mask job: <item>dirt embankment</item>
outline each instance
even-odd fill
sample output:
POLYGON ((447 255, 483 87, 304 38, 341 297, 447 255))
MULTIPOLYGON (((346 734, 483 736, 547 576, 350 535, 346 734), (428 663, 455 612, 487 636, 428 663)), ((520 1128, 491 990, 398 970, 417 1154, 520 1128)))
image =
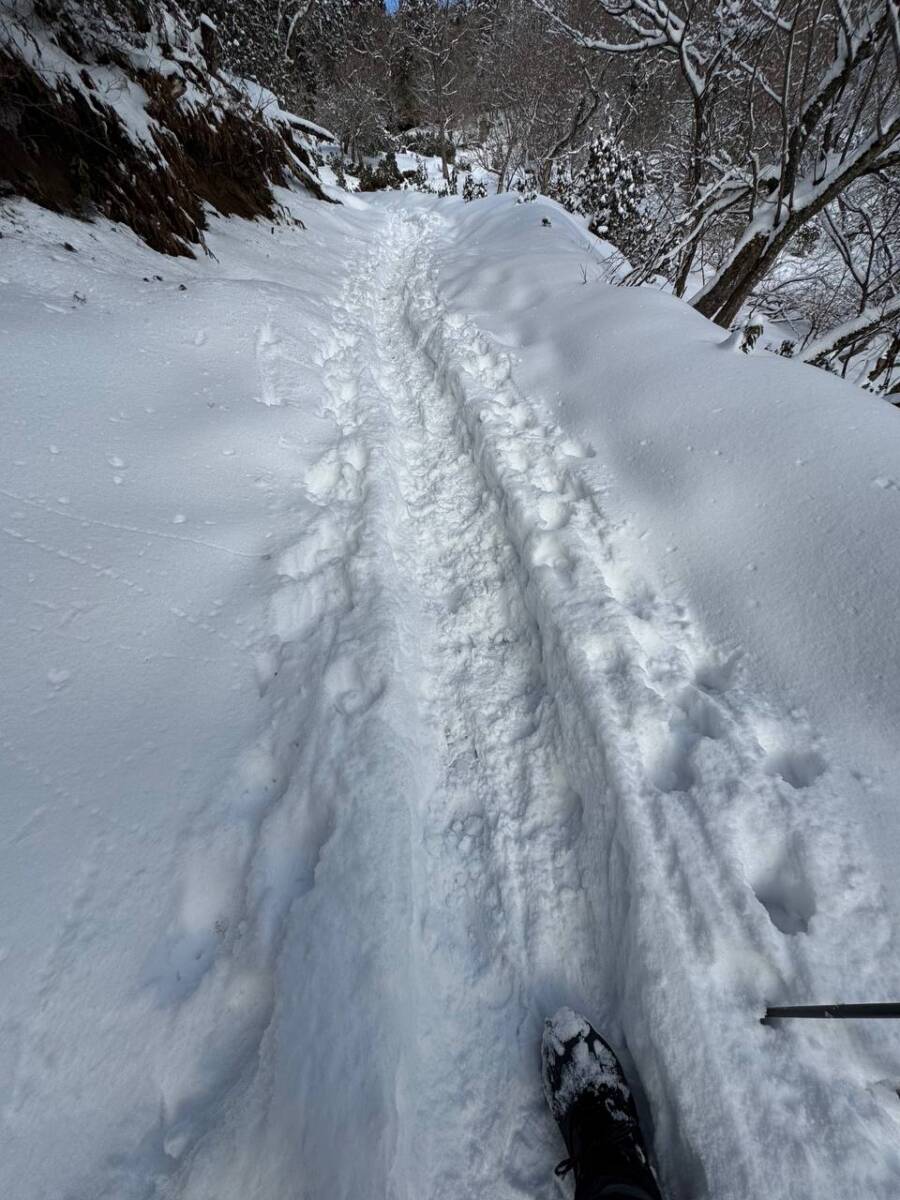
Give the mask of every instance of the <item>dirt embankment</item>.
POLYGON ((215 28, 205 21, 193 29, 180 9, 168 3, 130 5, 122 0, 37 0, 0 0, 0 192, 19 194, 49 208, 89 219, 98 214, 126 224, 153 248, 168 254, 193 254, 192 247, 202 245, 208 205, 224 215, 278 218, 272 185, 300 184, 326 200, 317 178, 306 132, 281 111, 274 97, 219 70, 215 28))

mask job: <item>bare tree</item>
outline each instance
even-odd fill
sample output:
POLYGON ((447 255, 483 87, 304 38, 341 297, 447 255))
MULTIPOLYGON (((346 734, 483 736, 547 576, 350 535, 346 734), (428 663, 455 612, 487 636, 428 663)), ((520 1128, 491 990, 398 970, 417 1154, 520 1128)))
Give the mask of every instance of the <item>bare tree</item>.
POLYGON ((566 156, 577 154, 587 140, 588 128, 602 101, 599 83, 588 67, 581 50, 549 36, 551 24, 528 0, 501 0, 493 5, 468 45, 478 68, 464 82, 469 111, 480 123, 484 165, 497 172, 497 192, 507 189, 515 178, 526 172, 540 191, 550 192, 555 168, 566 156))
POLYGON ((355 163, 361 166, 364 156, 384 149, 391 142, 388 131, 391 115, 389 51, 390 29, 386 12, 379 0, 360 0, 342 20, 340 50, 331 64, 327 82, 321 87, 316 100, 316 114, 339 138, 342 150, 355 163))
POLYGON ((455 115, 459 98, 458 83, 458 51, 465 34, 465 10, 451 0, 403 0, 399 9, 402 35, 418 66, 412 85, 422 108, 437 134, 444 180, 450 179, 449 163, 450 159, 448 130, 455 115))
POLYGON ((812 219, 839 200, 856 181, 876 176, 900 164, 900 37, 898 33, 897 0, 863 0, 854 6, 844 0, 801 0, 788 18, 765 12, 780 52, 767 73, 762 51, 757 54, 746 92, 746 106, 751 119, 756 108, 767 108, 780 127, 775 152, 761 168, 759 155, 751 148, 739 170, 732 172, 734 191, 742 191, 747 204, 746 221, 732 249, 716 273, 692 301, 699 311, 728 326, 755 286, 768 274, 792 237, 812 219))
MULTIPOLYGON (((598 0, 594 17, 611 26, 609 35, 577 28, 562 15, 571 6, 548 0, 532 0, 536 7, 547 15, 556 27, 584 50, 602 55, 641 56, 674 65, 690 99, 691 129, 687 153, 678 156, 684 160, 683 194, 688 209, 697 205, 702 195, 711 153, 710 139, 714 110, 725 85, 735 70, 713 6, 691 0, 669 4, 662 0, 598 0)), ((666 259, 675 261, 674 294, 684 294, 697 246, 697 236, 682 237, 676 255, 669 254, 666 259)))
POLYGON ((738 0, 725 7, 706 0, 597 0, 593 15, 609 32, 578 28, 567 19, 569 5, 551 0, 532 0, 569 39, 598 54, 633 55, 674 60, 693 107, 683 216, 672 232, 671 244, 660 252, 660 265, 674 264, 675 292, 686 290, 698 247, 716 228, 731 241, 706 283, 692 299, 695 308, 727 327, 798 231, 860 180, 892 169, 898 164, 900 31, 897 0, 738 0))

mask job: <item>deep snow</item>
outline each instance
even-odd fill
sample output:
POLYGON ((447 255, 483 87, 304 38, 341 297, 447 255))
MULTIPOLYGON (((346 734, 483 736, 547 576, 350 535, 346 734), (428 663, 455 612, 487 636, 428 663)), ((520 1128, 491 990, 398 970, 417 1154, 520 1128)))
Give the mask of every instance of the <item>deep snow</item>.
POLYGON ((759 1025, 765 1003, 898 998, 897 624, 900 425, 890 407, 806 366, 721 350, 723 333, 669 297, 589 282, 603 247, 553 204, 374 195, 339 209, 282 194, 308 228, 215 222, 205 262, 162 259, 119 228, 83 225, 18 204, 3 216, 0 261, 4 427, 0 495, 4 530, 0 1046, 5 1091, 0 1190, 15 1197, 553 1197, 560 1144, 540 1092, 539 1049, 543 1018, 563 1003, 584 1011, 624 1057, 672 1200, 893 1199, 900 1186, 900 1033, 888 1023, 759 1025))

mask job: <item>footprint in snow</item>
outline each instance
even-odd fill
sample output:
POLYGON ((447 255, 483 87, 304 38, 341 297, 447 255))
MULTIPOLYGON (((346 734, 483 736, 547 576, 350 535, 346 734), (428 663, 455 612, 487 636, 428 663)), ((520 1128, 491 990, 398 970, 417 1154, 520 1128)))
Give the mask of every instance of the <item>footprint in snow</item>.
POLYGON ((731 687, 736 675, 741 654, 740 651, 736 651, 724 658, 712 656, 696 665, 694 673, 694 681, 696 686, 707 692, 714 693, 724 693, 731 687))
POLYGON ((327 508, 318 515, 294 545, 285 550, 278 562, 278 573, 287 578, 297 580, 313 574, 325 566, 346 557, 349 549, 348 533, 344 527, 327 508))
POLYGON ((809 787, 824 774, 827 768, 826 760, 815 750, 786 747, 779 749, 769 754, 763 764, 767 774, 781 778, 793 788, 799 790, 809 787))
POLYGON ((541 496, 537 503, 538 516, 543 529, 549 532, 557 531, 562 528, 568 523, 571 513, 570 505, 555 494, 549 493, 541 496))
POLYGON ((697 783, 697 775, 691 758, 697 741, 686 729, 676 728, 671 731, 671 737, 668 744, 659 755, 650 773, 651 781, 658 790, 666 793, 687 792, 697 783))
POLYGON ((695 688, 686 686, 678 697, 676 713, 669 722, 669 740, 660 753, 651 772, 651 778, 655 786, 663 792, 687 791, 698 783, 697 771, 693 761, 695 750, 702 739, 718 740, 725 736, 726 730, 723 717, 717 706, 695 688))
POLYGON ((219 981, 216 1019, 203 1037, 190 1039, 185 1046, 173 1052, 168 1068, 162 1071, 162 1148, 168 1159, 179 1160, 207 1129, 218 1105, 259 1051, 260 1044, 271 1019, 275 1001, 274 984, 271 972, 265 968, 244 968, 231 968, 219 981))
POLYGON ((758 872, 751 882, 755 896, 765 909, 771 922, 780 932, 790 935, 808 932, 809 924, 816 911, 816 907, 812 889, 799 866, 785 850, 767 867, 758 872))
POLYGON ((361 498, 365 472, 368 465, 368 452, 360 442, 347 440, 330 449, 308 469, 304 483, 308 497, 315 502, 324 503, 332 499, 356 501, 361 498))
POLYGON ((532 537, 529 547, 529 559, 532 567, 548 567, 556 571, 566 572, 571 570, 573 566, 573 561, 561 541, 551 532, 537 534, 532 537))
POLYGON ((358 661, 350 657, 341 657, 331 662, 324 674, 323 687, 337 712, 345 716, 360 716, 367 712, 385 691, 385 682, 380 676, 368 677, 358 661))

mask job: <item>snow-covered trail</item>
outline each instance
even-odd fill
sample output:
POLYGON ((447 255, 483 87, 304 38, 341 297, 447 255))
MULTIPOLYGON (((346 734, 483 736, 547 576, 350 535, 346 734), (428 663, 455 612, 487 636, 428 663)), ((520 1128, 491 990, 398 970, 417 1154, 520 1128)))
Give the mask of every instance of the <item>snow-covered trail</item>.
MULTIPOLYGON (((509 358, 443 305, 435 281, 445 224, 433 214, 387 209, 378 246, 348 285, 326 404, 341 434, 307 478, 323 512, 295 549, 297 603, 307 605, 312 561, 356 580, 322 679, 338 710, 320 718, 330 746, 321 761, 342 763, 326 844, 307 893, 295 901, 276 969, 277 1008, 264 1040, 262 1070, 223 1135, 207 1139, 192 1167, 188 1195, 257 1171, 257 1156, 280 1162, 292 1130, 309 1195, 553 1196, 549 1166, 559 1147, 540 1095, 535 1057, 543 1017, 563 1001, 585 1008, 637 1067, 665 1181, 674 1196, 732 1199, 831 1188, 849 1161, 867 1196, 890 1196, 895 1177, 882 1152, 859 1180, 859 1141, 878 1145, 892 1121, 875 1083, 861 1096, 857 1080, 873 1073, 879 1034, 762 1029, 757 1021, 766 1001, 838 986, 848 969, 874 987, 873 942, 888 950, 892 936, 871 883, 854 873, 855 850, 814 754, 790 750, 803 739, 740 688, 734 663, 706 643, 681 602, 659 591, 631 563, 627 531, 612 529, 583 470, 592 455, 517 391, 509 358), (807 829, 796 795, 817 805, 816 825, 807 829), (828 921, 840 926, 844 959, 835 962, 828 921), (858 959, 848 963, 846 936, 858 926, 858 959), (264 1106, 258 1089, 271 1077, 274 1091, 264 1106), (816 1155, 804 1149, 815 1129, 816 1155)), ((280 638, 294 638, 284 611, 276 596, 280 638)))
MULTIPOLYGON (((83 686, 112 662, 85 637, 48 680, 54 699, 32 709, 33 739, 16 711, 1 745, 31 767, 56 739, 57 807, 78 833, 89 788, 103 839, 51 838, 47 809, 26 807, 8 842, 17 871, 64 882, 61 914, 49 899, 14 931, 22 943, 51 931, 47 951, 0 1027, 0 1063, 11 1062, 9 1178, 31 1178, 28 1200, 65 1194, 172 1200, 354 1197, 549 1200, 560 1193, 551 1168, 563 1151, 540 1092, 539 1047, 543 1018, 563 1003, 582 1009, 624 1055, 671 1200, 895 1199, 900 1052, 886 1027, 759 1025, 766 1002, 891 998, 897 935, 841 789, 846 781, 811 738, 802 713, 775 707, 696 616, 697 600, 667 579, 640 525, 611 516, 616 485, 592 446, 523 385, 522 357, 484 329, 448 284, 447 263, 482 253, 462 207, 401 195, 336 214, 309 202, 309 232, 226 225, 218 265, 184 268, 188 289, 134 289, 134 265, 111 233, 88 309, 73 309, 71 361, 95 319, 127 341, 137 321, 172 375, 84 410, 65 393, 51 454, 66 483, 16 484, 4 532, 48 608, 68 594, 74 613, 91 613, 132 670, 83 686), (106 442, 115 491, 84 487, 81 459, 106 442), (79 570, 77 588, 46 573, 56 560, 79 570), (79 1118, 76 1151, 52 1130, 79 1118), (147 433, 154 456, 134 488, 147 433), (103 759, 108 730, 123 759, 103 759), (154 387, 175 400, 157 414, 154 387), (116 720, 134 690, 135 717, 116 720), (148 752, 131 766, 136 736, 148 752)), ((538 207, 498 204, 526 271, 538 207)), ((526 289, 498 290, 492 306, 524 329, 542 282, 529 277, 526 289)), ((84 365, 83 394, 105 397, 102 359, 84 365)), ((608 394, 599 378, 599 422, 630 398, 608 394)), ((566 232, 537 245, 568 267, 566 232)), ((62 254, 58 292, 66 291, 72 255, 62 254)), ((18 677, 36 695, 28 656, 18 677)), ((31 467, 25 435, 15 467, 31 467)))
MULTIPOLYGON (((326 701, 304 727, 304 751, 278 772, 295 801, 267 818, 263 843, 245 860, 248 877, 274 881, 266 847, 303 846, 304 888, 283 888, 290 864, 279 869, 271 895, 281 898, 275 929, 290 905, 289 931, 268 955, 277 1002, 260 1046, 263 1066, 217 1132, 204 1120, 194 1133, 207 1136, 176 1174, 176 1195, 252 1185, 262 1157, 283 1172, 286 1153, 307 1182, 308 1194, 471 1196, 504 1187, 512 1194, 553 1195, 551 1166, 558 1148, 537 1084, 535 1055, 545 1012, 569 996, 592 1008, 603 985, 591 952, 594 925, 579 863, 582 801, 565 776, 557 711, 547 686, 542 639, 526 604, 517 552, 452 395, 443 390, 405 317, 405 282, 415 258, 420 225, 391 214, 375 250, 350 280, 336 311, 334 349, 326 364, 326 413, 340 433, 306 474, 305 490, 319 508, 277 564, 282 583, 271 604, 273 687, 296 681, 326 701), (338 779, 322 786, 337 763, 338 779)), ((288 701, 265 739, 260 778, 272 760, 272 742, 294 745, 298 705, 288 701)))
POLYGON ((421 226, 394 216, 390 224, 395 262, 386 279, 384 303, 372 305, 380 385, 394 428, 394 468, 409 521, 397 563, 418 598, 422 631, 419 709, 431 733, 436 760, 433 785, 423 796, 414 822, 413 1019, 404 1079, 411 1123, 404 1133, 414 1194, 449 1196, 496 1189, 498 1175, 543 1189, 548 1148, 534 1110, 533 1045, 546 1009, 557 996, 597 994, 589 952, 592 924, 577 855, 582 803, 563 766, 558 715, 547 683, 540 632, 527 607, 516 548, 508 536, 499 502, 483 475, 456 401, 440 384, 405 318, 406 287, 421 226), (484 1046, 517 1045, 516 1053, 484 1070, 484 1046), (469 1103, 458 1105, 461 1082, 469 1103))

